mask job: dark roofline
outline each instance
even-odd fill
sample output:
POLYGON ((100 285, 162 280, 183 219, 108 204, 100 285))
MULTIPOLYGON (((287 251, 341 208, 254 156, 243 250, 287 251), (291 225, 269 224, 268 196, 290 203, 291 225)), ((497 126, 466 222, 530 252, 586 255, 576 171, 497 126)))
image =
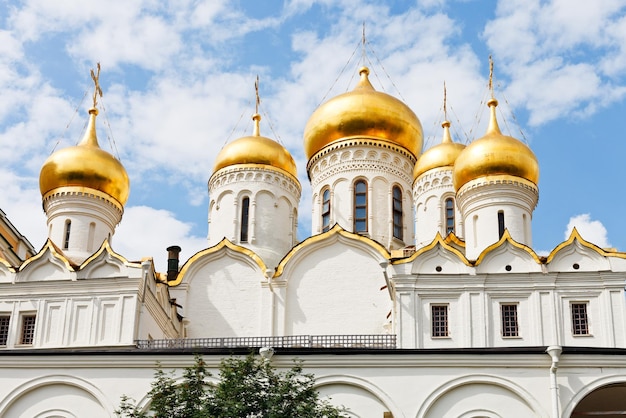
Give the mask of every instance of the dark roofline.
MULTIPOLYGON (((417 349, 384 349, 362 348, 275 348, 275 355, 294 355, 298 356, 321 355, 389 355, 399 356, 414 355, 470 355, 474 356, 489 355, 546 355, 547 346, 534 346, 530 347, 465 348, 417 349)), ((0 350, 0 356, 60 356, 91 355, 95 356, 106 355, 152 356, 163 355, 173 356, 198 354, 213 356, 246 355, 252 352, 258 352, 259 347, 205 348, 201 347, 177 349, 138 349, 134 346, 128 347, 65 348, 21 349, 0 350)), ((615 355, 626 356, 626 348, 572 347, 564 346, 562 350, 562 355, 615 355)))

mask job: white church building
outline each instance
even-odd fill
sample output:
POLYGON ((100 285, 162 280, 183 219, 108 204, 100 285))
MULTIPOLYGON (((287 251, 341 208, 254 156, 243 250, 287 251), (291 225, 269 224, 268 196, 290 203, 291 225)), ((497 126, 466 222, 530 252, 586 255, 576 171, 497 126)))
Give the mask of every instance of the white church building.
POLYGON ((156 362, 180 375, 199 352, 213 369, 223 357, 270 345, 276 351, 271 361, 278 369, 291 367, 294 358, 303 359, 305 370, 316 375, 318 391, 359 418, 625 417, 626 411, 626 253, 597 247, 575 232, 544 257, 532 250, 532 215, 539 198, 537 159, 527 144, 501 133, 496 116, 497 98, 489 99, 490 119, 486 133, 466 146, 452 141, 449 122, 444 120, 441 143, 424 151, 421 121, 405 103, 372 87, 365 67, 355 88, 320 105, 304 128, 304 149, 312 202, 312 236, 298 243, 296 233, 302 189, 293 157, 280 143, 261 135, 261 116, 255 113, 253 135, 233 140, 220 151, 209 179, 208 247, 180 263, 178 246, 169 247, 168 272, 156 272, 151 258, 132 262, 114 251, 111 242, 129 194, 129 178, 121 163, 98 146, 96 93, 85 136, 78 145, 53 152, 41 169, 40 186, 49 239, 39 252, 2 216, 0 223, 0 416, 49 418, 112 417, 122 395, 133 397, 145 408, 156 362))

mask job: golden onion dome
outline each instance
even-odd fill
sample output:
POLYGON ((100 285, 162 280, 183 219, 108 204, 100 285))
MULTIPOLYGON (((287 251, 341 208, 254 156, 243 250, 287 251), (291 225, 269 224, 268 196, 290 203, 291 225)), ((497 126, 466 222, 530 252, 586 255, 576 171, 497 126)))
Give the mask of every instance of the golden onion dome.
POLYGON ((444 131, 442 142, 424 152, 419 158, 414 168, 413 179, 415 180, 420 176, 431 169, 445 167, 452 167, 454 164, 457 158, 465 148, 465 145, 453 142, 450 133, 450 122, 445 120, 442 124, 444 131))
POLYGON ((41 170, 39 180, 42 197, 46 196, 49 192, 61 187, 82 187, 94 189, 104 193, 117 201, 123 206, 129 197, 130 183, 127 173, 120 161, 99 147, 96 135, 96 117, 99 111, 92 107, 89 111, 89 122, 84 137, 78 145, 62 149, 53 153, 44 163, 41 170))
POLYGON ((295 161, 287 149, 277 142, 267 137, 260 136, 259 123, 262 117, 258 114, 254 114, 253 118, 255 125, 253 135, 240 138, 235 140, 224 147, 217 155, 213 170, 214 173, 225 167, 241 164, 255 164, 269 166, 280 170, 287 173, 297 179, 297 170, 295 161))
POLYGON ((401 101, 390 95, 375 90, 368 79, 369 70, 366 66, 360 69, 360 80, 354 90, 335 97, 318 107, 309 119, 304 130, 304 148, 307 160, 331 143, 350 137, 363 137, 383 140, 401 146, 417 158, 421 152, 423 137, 421 123, 413 111, 401 101))
POLYGON ((458 156, 454 166, 454 186, 457 191, 465 184, 477 178, 493 175, 505 175, 522 178, 537 185, 539 178, 539 166, 536 157, 529 147, 517 139, 502 134, 497 123, 496 114, 497 100, 492 98, 487 104, 490 108, 490 122, 485 136, 474 141, 458 156))

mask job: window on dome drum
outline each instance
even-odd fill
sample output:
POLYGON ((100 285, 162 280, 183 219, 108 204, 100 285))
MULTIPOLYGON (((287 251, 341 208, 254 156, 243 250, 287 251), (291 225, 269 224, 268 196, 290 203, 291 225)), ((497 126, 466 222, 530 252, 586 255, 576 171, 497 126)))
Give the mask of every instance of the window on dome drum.
POLYGON ((450 234, 455 232, 455 221, 454 200, 451 198, 447 198, 445 201, 445 215, 446 235, 450 234))
POLYGON ((402 192, 399 186, 394 186, 392 191, 393 201, 393 236, 398 239, 403 240, 403 221, 402 198, 402 192))
POLYGON ((65 228, 64 239, 63 249, 67 249, 69 248, 69 244, 71 229, 71 221, 69 220, 67 220, 65 224, 65 228))
POLYGON ((248 242, 249 220, 249 208, 250 200, 248 197, 244 197, 242 200, 241 216, 240 235, 240 242, 248 242))
POLYGON ((6 346, 7 344, 9 332, 10 316, 11 315, 4 314, 0 314, 0 346, 6 346))
POLYGON ((448 337, 448 305, 431 305, 431 322, 432 328, 431 333, 432 337, 448 337))
POLYGON ((367 183, 363 180, 358 180, 354 186, 354 233, 367 232, 367 183))
POLYGON ((505 224, 504 215, 503 211, 499 211, 497 215, 498 217, 498 222, 499 238, 503 238, 502 237, 504 234, 505 228, 505 224))
POLYGON ((589 335, 589 331, 587 309, 587 303, 578 303, 571 303, 572 329, 574 335, 589 335))
POLYGON ((25 314, 21 316, 21 325, 20 344, 25 345, 32 345, 34 341, 35 326, 36 320, 36 314, 25 314))
POLYGON ((322 232, 327 232, 330 228, 330 218, 331 206, 330 195, 330 191, 328 188, 323 191, 322 196, 322 211, 321 209, 322 217, 322 232))
POLYGON ((517 304, 501 304, 501 331, 503 337, 518 337, 519 335, 518 319, 517 314, 517 304))

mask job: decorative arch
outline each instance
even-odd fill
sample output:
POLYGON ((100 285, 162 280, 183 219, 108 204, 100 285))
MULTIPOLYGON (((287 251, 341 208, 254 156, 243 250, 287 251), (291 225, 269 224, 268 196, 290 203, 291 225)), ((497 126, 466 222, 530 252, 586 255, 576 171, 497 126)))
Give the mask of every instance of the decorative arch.
MULTIPOLYGON (((548 414, 543 409, 541 405, 528 391, 511 380, 491 375, 477 374, 464 376, 447 382, 434 389, 422 404, 415 418, 421 418, 428 417, 429 412, 433 410, 436 405, 448 395, 465 386, 474 385, 485 385, 494 386, 504 390, 514 395, 520 402, 524 404, 533 412, 532 416, 539 417, 548 417, 548 414)), ((486 409, 492 416, 500 418, 495 412, 486 409)), ((471 411, 466 411, 462 416, 466 416, 471 411)), ((485 410, 484 405, 479 408, 485 410)))
POLYGON ((534 251, 529 247, 525 245, 519 243, 513 240, 508 230, 505 229, 503 234, 501 238, 495 243, 483 250, 477 259, 475 263, 476 266, 480 265, 485 259, 489 257, 491 253, 498 249, 505 244, 505 243, 526 253, 534 260, 534 262, 540 265, 542 262, 534 251))
POLYGON ((583 400, 583 399, 597 391, 612 385, 619 384, 626 386, 626 378, 622 375, 616 375, 614 376, 601 377, 593 381, 585 383, 578 392, 575 393, 569 400, 568 404, 564 406, 562 413, 562 417, 570 417, 576 408, 583 400))
POLYGON ((25 261, 20 267, 15 279, 16 281, 26 281, 37 280, 38 272, 41 272, 40 278, 48 280, 70 280, 74 279, 75 270, 68 259, 57 248, 49 238, 39 253, 25 261))
MULTIPOLYGON (((6 416, 10 409, 19 399, 36 390, 47 386, 62 385, 71 386, 85 392, 95 400, 109 416, 113 416, 115 407, 109 401, 102 391, 97 387, 88 381, 71 375, 50 375, 33 379, 21 384, 15 388, 6 396, 0 402, 0 416, 6 416)), ((67 411, 62 408, 61 411, 67 411)))
POLYGON ((228 254, 239 258, 245 261, 251 266, 260 270, 263 275, 267 268, 261 258, 253 251, 247 248, 234 244, 229 240, 225 238, 214 246, 200 251, 193 255, 182 267, 175 281, 168 283, 171 287, 179 285, 187 276, 193 277, 194 272, 215 258, 228 254))
POLYGON ((405 416, 400 407, 396 404, 391 396, 378 386, 371 382, 360 377, 348 375, 335 375, 318 376, 315 380, 315 383, 314 387, 317 389, 332 385, 343 385, 356 387, 370 394, 386 408, 396 418, 401 418, 405 416))

